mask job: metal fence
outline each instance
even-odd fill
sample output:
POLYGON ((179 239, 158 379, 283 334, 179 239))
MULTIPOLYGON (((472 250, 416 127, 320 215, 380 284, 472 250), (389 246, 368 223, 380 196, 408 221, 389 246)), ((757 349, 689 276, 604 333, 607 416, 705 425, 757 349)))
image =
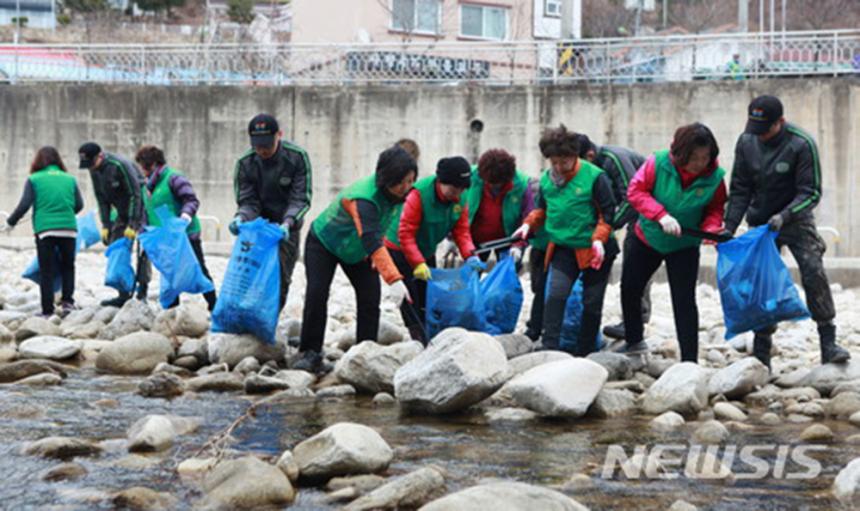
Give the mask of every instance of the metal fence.
POLYGON ((575 82, 622 83, 760 78, 773 76, 860 75, 860 30, 790 32, 598 39, 567 41, 528 41, 485 43, 462 42, 357 44, 200 45, 0 45, 0 82, 95 82, 164 85, 235 84, 270 86, 301 84, 410 83, 453 83, 472 82, 502 85, 575 82))

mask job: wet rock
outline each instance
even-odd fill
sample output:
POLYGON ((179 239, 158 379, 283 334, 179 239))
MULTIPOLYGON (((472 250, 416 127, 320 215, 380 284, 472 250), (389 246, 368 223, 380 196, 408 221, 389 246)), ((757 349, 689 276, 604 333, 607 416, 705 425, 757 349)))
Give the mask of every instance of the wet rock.
POLYGON ((285 353, 285 345, 279 342, 274 345, 270 345, 260 341, 256 337, 249 335, 240 335, 220 333, 215 333, 208 336, 208 357, 210 362, 214 364, 226 363, 232 369, 240 362, 247 357, 253 357, 263 364, 271 360, 278 361, 283 361, 285 353))
POLYGON ((785 412, 789 414, 796 414, 805 415, 811 417, 823 417, 825 413, 824 407, 818 403, 795 403, 785 408, 785 412))
POLYGON ((803 367, 790 372, 781 374, 774 382, 777 386, 785 388, 796 387, 801 385, 803 380, 811 373, 811 368, 803 367))
POLYGON ((173 365, 184 370, 188 372, 196 371, 201 365, 200 361, 196 357, 188 355, 190 356, 182 356, 177 358, 173 361, 173 365))
POLYGON ((805 429, 800 436, 800 440, 808 442, 828 442, 833 440, 833 433, 830 428, 822 424, 813 424, 805 429))
POLYGON ((684 414, 694 414, 704 409, 708 402, 707 372, 696 364, 689 362, 684 362, 672 366, 644 393, 642 401, 642 408, 646 413, 659 414, 669 410, 684 414))
POLYGON ((608 389, 604 387, 597 395, 593 403, 589 409, 589 414, 599 418, 610 418, 630 415, 636 412, 636 396, 631 391, 624 389, 608 389))
POLYGON ((204 338, 198 339, 191 338, 193 339, 186 339, 179 347, 177 351, 177 357, 192 356, 197 359, 198 363, 201 365, 206 365, 209 363, 208 356, 208 339, 204 338))
POLYGON ((860 427, 860 411, 853 413, 849 418, 849 422, 853 425, 859 427, 860 427))
POLYGON ((15 338, 13 333, 4 325, 0 322, 0 344, 13 342, 15 338))
POLYGON ((335 368, 335 374, 340 380, 353 385, 358 390, 373 393, 394 391, 394 376, 398 369, 422 352, 423 348, 419 342, 413 341, 401 342, 389 346, 385 346, 369 341, 365 341, 351 348, 338 362, 335 368))
POLYGON ((15 340, 19 343, 27 339, 38 336, 51 336, 58 337, 62 335, 61 329, 56 325, 47 319, 39 317, 30 317, 19 326, 15 333, 15 340))
POLYGON ((794 424, 799 424, 812 422, 814 419, 810 416, 791 413, 786 418, 786 422, 794 424))
POLYGON ((710 446, 694 445, 690 449, 687 458, 687 462, 684 469, 684 474, 686 477, 707 480, 721 480, 729 482, 734 481, 735 477, 730 467, 723 463, 721 459, 714 455, 714 447, 710 446))
POLYGON ((69 462, 58 465, 47 470, 42 473, 41 478, 44 481, 53 482, 79 479, 87 474, 86 468, 79 464, 73 462, 69 462))
POLYGON ((94 321, 93 322, 81 325, 70 327, 64 327, 62 331, 62 335, 70 339, 82 340, 87 339, 93 339, 99 337, 102 329, 104 328, 104 324, 94 321))
POLYGON ((809 374, 799 382, 800 386, 809 386, 813 387, 823 395, 829 395, 834 388, 841 383, 849 382, 860 379, 860 360, 852 359, 846 364, 826 364, 817 366, 811 370, 809 374))
POLYGON ((154 374, 141 382, 138 386, 138 393, 144 397, 155 398, 170 398, 178 396, 184 393, 185 389, 185 384, 179 376, 169 373, 161 372, 154 374))
POLYGON ((642 383, 636 380, 625 380, 623 381, 609 381, 604 385, 603 389, 620 390, 627 390, 632 392, 636 394, 640 394, 644 392, 646 388, 642 383))
POLYGON ((63 360, 71 358, 75 356, 81 351, 82 345, 81 341, 74 341, 60 337, 45 335, 39 335, 41 336, 31 337, 21 343, 18 348, 20 358, 31 358, 57 360, 63 360))
POLYGON ((424 413, 449 413, 465 409, 489 396, 503 385, 508 377, 507 357, 501 345, 487 334, 472 332, 459 328, 450 328, 438 334, 424 351, 397 370, 394 380, 395 395, 402 405, 413 411, 424 413))
POLYGON ((670 411, 662 414, 656 417, 650 421, 650 425, 651 429, 662 432, 667 432, 676 430, 684 426, 685 422, 684 417, 675 412, 670 411))
POLYGON ((127 301, 108 324, 101 330, 101 337, 109 340, 122 338, 136 332, 144 331, 148 331, 154 322, 155 315, 153 311, 146 302, 139 300, 133 299, 127 301))
POLYGON ((214 364, 207 366, 201 368, 197 370, 197 374, 201 376, 225 372, 229 372, 230 368, 225 362, 221 364, 214 364))
POLYGON ((289 389, 297 389, 310 387, 316 380, 315 376, 305 371, 295 370, 280 370, 273 376, 285 382, 286 382, 289 389))
POLYGON ((532 352, 534 345, 533 341, 527 336, 520 334, 503 334, 494 337, 502 346, 505 351, 507 358, 510 359, 532 352))
POLYGON ((240 374, 245 375, 258 372, 261 368, 261 364, 257 359, 252 356, 249 356, 244 358, 234 367, 234 371, 240 374))
POLYGON ((772 412, 769 412, 762 414, 759 420, 762 424, 769 426, 774 426, 778 425, 782 423, 782 421, 778 415, 772 412))
POLYGON ((376 473, 385 470, 389 465, 393 457, 393 451, 376 431, 366 426, 352 423, 338 423, 300 443, 292 451, 302 479, 317 480, 326 480, 332 477, 356 474, 376 473))
POLYGON ((42 373, 21 379, 15 382, 16 385, 25 385, 37 387, 60 385, 64 379, 56 373, 42 373))
POLYGON ((142 487, 134 487, 115 493, 111 501, 114 507, 120 509, 147 510, 164 510, 175 509, 178 502, 174 497, 168 494, 157 492, 148 488, 142 487))
POLYGON ((725 441, 729 436, 729 431, 723 424, 715 420, 709 420, 696 429, 693 435, 693 439, 698 443, 703 444, 719 444, 725 441))
POLYGON ((351 385, 343 384, 324 388, 319 390, 316 394, 316 397, 321 399, 326 398, 338 398, 356 396, 356 389, 351 385))
POLYGON ((75 438, 54 436, 55 437, 47 437, 27 444, 23 450, 24 455, 31 455, 49 458, 68 459, 76 457, 84 457, 98 454, 103 450, 99 446, 91 442, 75 438))
POLYGON ((384 392, 380 392, 374 396, 373 400, 373 404, 380 407, 385 406, 391 406, 397 403, 396 398, 392 395, 384 392))
POLYGON ((818 391, 811 387, 797 387, 795 388, 787 389, 781 392, 780 399, 784 401, 788 401, 807 402, 821 399, 821 395, 818 391))
POLYGON ((161 311, 155 318, 152 331, 159 333, 169 338, 183 337, 196 338, 201 337, 207 334, 209 330, 209 322, 208 313, 205 308, 197 305, 183 303, 177 307, 161 311))
POLYGON ((534 411, 543 416, 550 417, 579 417, 584 415, 600 391, 608 376, 607 370, 591 360, 575 358, 550 363, 532 369, 511 380, 506 386, 513 397, 520 406, 534 411))
POLYGON ((163 335, 151 332, 138 332, 119 338, 100 352, 96 360, 96 368, 103 372, 115 374, 149 374, 159 363, 166 362, 173 354, 173 347, 170 341, 163 335))
POLYGON ((187 389, 196 392, 223 392, 240 391, 244 390, 244 383, 240 376, 233 373, 226 373, 220 372, 196 377, 191 379, 186 382, 187 389))
POLYGON ((416 508, 429 501, 442 495, 445 490, 445 482, 443 476, 436 470, 432 468, 422 468, 402 476, 394 478, 344 507, 344 511, 366 511, 382 509, 391 509, 391 510, 416 508))
POLYGON ((165 362, 161 362, 155 367, 152 372, 153 375, 160 373, 173 374, 182 377, 190 377, 194 374, 189 370, 185 368, 174 365, 165 362))
POLYGON ((162 415, 149 415, 137 421, 128 431, 128 451, 133 452, 158 452, 169 448, 173 443, 175 437, 192 432, 197 429, 200 422, 196 419, 162 415))
POLYGON ((854 380, 842 383, 835 386, 831 392, 830 395, 831 398, 835 397, 839 394, 845 392, 853 392, 860 393, 860 380, 854 380))
POLYGON ((846 391, 839 394, 828 402, 824 408, 827 415, 841 419, 847 418, 856 412, 860 411, 860 393, 846 391))
POLYGON ((669 507, 667 511, 698 511, 697 507, 685 501, 681 500, 677 500, 669 507))
POLYGON ((93 322, 98 308, 94 307, 88 307, 73 311, 63 319, 61 325, 63 330, 71 327, 75 327, 93 322))
POLYGON ((860 473, 860 458, 855 458, 839 472, 834 481, 832 488, 832 493, 843 506, 857 508, 860 504, 860 473))
POLYGON ((192 477, 207 473, 216 465, 217 461, 215 458, 190 458, 183 461, 178 465, 177 470, 180 476, 187 477, 192 477))
POLYGON ((481 485, 470 488, 448 495, 422 507, 422 511, 485 511, 489 509, 503 510, 505 509, 530 510, 587 511, 588 508, 562 493, 546 488, 518 482, 509 482, 505 481, 481 485))
POLYGON ((3 345, 0 345, 0 364, 10 362, 16 360, 18 356, 16 345, 12 344, 7 344, 3 345))
POLYGON ((334 492, 348 488, 352 488, 356 490, 357 494, 365 494, 383 485, 387 481, 383 477, 373 474, 365 474, 356 476, 338 477, 330 479, 326 484, 325 489, 329 492, 334 492))
POLYGON ((67 367, 45 360, 20 360, 18 361, 0 364, 0 383, 9 383, 17 381, 33 375, 49 372, 65 377, 67 367))
POLYGON ((754 357, 746 357, 718 371, 712 376, 708 385, 708 389, 710 396, 721 394, 730 399, 742 397, 767 383, 769 378, 769 373, 767 367, 754 357))
POLYGON ((783 394, 779 388, 773 385, 767 385, 757 391, 749 394, 743 398, 743 402, 750 406, 757 407, 762 407, 767 406, 774 402, 781 400, 783 394))
POLYGON ((300 473, 299 467, 291 451, 287 450, 280 456, 276 464, 277 467, 287 476, 290 481, 294 483, 298 480, 300 473))
POLYGON ((256 373, 252 373, 247 376, 244 381, 244 389, 247 394, 266 394, 281 390, 285 390, 290 388, 288 383, 275 377, 264 376, 256 373))
POLYGON ((535 367, 551 362, 562 360, 567 360, 574 357, 568 353, 560 351, 541 351, 527 354, 512 358, 509 362, 509 367, 512 378, 535 367))
POLYGON ((487 411, 485 415, 488 421, 493 422, 512 422, 532 420, 537 418, 538 414, 530 410, 523 408, 515 408, 509 407, 507 408, 495 409, 487 411))
POLYGON ((587 359, 599 364, 607 370, 609 375, 608 380, 611 381, 628 380, 633 377, 633 369, 630 361, 630 357, 622 354, 609 352, 596 352, 588 355, 587 359))

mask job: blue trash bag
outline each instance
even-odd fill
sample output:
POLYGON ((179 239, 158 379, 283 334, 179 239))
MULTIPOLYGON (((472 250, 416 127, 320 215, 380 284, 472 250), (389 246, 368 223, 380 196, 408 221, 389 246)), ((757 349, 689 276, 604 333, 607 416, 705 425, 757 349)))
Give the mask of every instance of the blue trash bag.
POLYGON ((155 211, 161 221, 161 227, 148 227, 146 231, 139 235, 140 242, 149 259, 161 274, 159 300, 162 308, 169 308, 181 293, 204 293, 214 290, 213 282, 205 277, 187 235, 188 222, 172 215, 166 206, 161 206, 155 211))
MULTIPOLYGON (((100 241, 100 233, 96 223, 95 214, 93 210, 88 213, 77 217, 77 226, 78 232, 76 246, 76 253, 87 248, 100 241)), ((40 274, 40 270, 37 255, 22 273, 21 277, 32 281, 39 284, 40 274)), ((57 272, 54 282, 54 292, 60 291, 62 286, 62 279, 61 274, 57 272)), ((59 255, 56 259, 59 266, 59 255)))
MULTIPOLYGON (((38 256, 35 256, 22 274, 21 277, 32 281, 40 285, 40 276, 41 274, 38 256)), ((62 275, 59 269, 60 262, 58 249, 55 253, 55 266, 56 270, 54 278, 53 287, 54 294, 58 292, 62 289, 62 275)), ((76 243, 76 254, 79 250, 79 245, 76 243)))
POLYGON ((743 332, 763 329, 781 321, 805 319, 811 316, 801 300, 787 268, 781 258, 775 242, 778 234, 764 225, 751 230, 742 236, 718 245, 717 280, 725 320, 727 340, 743 332))
MULTIPOLYGON (((559 341, 559 348, 570 353, 577 353, 577 347, 581 325, 583 310, 582 298, 583 290, 582 278, 580 277, 576 281, 572 287, 571 292, 566 302, 565 313, 559 341)), ((601 333, 598 332, 595 349, 599 351, 604 345, 601 333)))
POLYGON ((105 252, 108 260, 105 277, 105 285, 116 289, 120 292, 129 293, 133 292, 135 283, 135 273, 131 263, 132 241, 123 237, 110 244, 105 252))
POLYGON ((450 327, 460 327, 474 331, 486 331, 484 305, 481 295, 481 287, 479 271, 468 264, 456 269, 431 269, 432 277, 427 286, 425 319, 428 335, 430 339, 443 330, 450 327))
POLYGON ((486 332, 492 335, 499 335, 513 332, 516 327, 524 299, 523 290, 516 269, 516 264, 512 257, 506 255, 489 273, 481 283, 481 293, 484 303, 486 326, 486 332))
POLYGON ((278 243, 284 235, 279 226, 260 218, 240 224, 239 235, 234 245, 216 305, 212 315, 212 332, 218 332, 239 334, 248 333, 269 344, 274 344, 276 328, 280 309, 279 304, 280 276, 278 243))

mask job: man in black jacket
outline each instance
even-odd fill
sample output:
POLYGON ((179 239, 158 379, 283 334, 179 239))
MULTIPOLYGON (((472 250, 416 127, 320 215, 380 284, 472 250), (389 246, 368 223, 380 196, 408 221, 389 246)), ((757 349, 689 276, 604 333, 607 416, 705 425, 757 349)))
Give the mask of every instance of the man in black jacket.
MULTIPOLYGON (((102 227, 101 235, 103 244, 107 245, 124 236, 133 241, 146 224, 146 216, 142 196, 143 177, 137 166, 129 160, 115 154, 104 151, 97 143, 89 142, 79 147, 80 167, 89 170, 98 207, 100 220, 102 227)), ((151 267, 146 254, 137 246, 137 298, 145 301, 151 274, 151 267)), ((102 301, 100 305, 121 307, 131 297, 131 293, 121 291, 116 298, 102 301)))
POLYGON ((282 140, 283 133, 274 117, 267 114, 259 114, 252 119, 248 128, 252 148, 237 161, 234 173, 234 187, 238 210, 229 227, 231 232, 236 236, 240 224, 260 217, 280 226, 285 236, 279 245, 281 282, 279 299, 280 307, 284 306, 296 260, 298 256, 299 236, 305 214, 310 209, 312 194, 312 170, 308 155, 302 148, 282 140))
MULTIPOLYGON (((817 146, 812 137, 799 128, 785 121, 781 101, 773 96, 759 96, 749 104, 746 129, 737 142, 725 220, 726 228, 733 234, 745 215, 749 226, 769 225, 770 229, 780 232, 776 242, 779 247, 788 246, 798 264, 809 310, 818 327, 822 363, 844 363, 850 358, 850 353, 836 345, 835 309, 822 259, 826 246, 816 230, 813 213, 822 196, 820 161, 817 146)), ((776 324, 754 334, 754 355, 769 367, 772 338, 776 324)))

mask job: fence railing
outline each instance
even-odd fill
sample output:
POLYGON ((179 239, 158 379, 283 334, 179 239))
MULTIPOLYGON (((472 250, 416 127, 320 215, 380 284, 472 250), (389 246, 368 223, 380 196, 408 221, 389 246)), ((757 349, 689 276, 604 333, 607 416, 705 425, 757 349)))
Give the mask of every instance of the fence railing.
POLYGON ((580 82, 625 83, 758 78, 762 77, 860 74, 860 30, 788 32, 598 39, 567 41, 468 42, 341 44, 209 45, 0 45, 0 82, 96 82, 162 85, 241 84, 264 86, 302 84, 405 83, 445 83, 474 82, 500 85, 580 82))

